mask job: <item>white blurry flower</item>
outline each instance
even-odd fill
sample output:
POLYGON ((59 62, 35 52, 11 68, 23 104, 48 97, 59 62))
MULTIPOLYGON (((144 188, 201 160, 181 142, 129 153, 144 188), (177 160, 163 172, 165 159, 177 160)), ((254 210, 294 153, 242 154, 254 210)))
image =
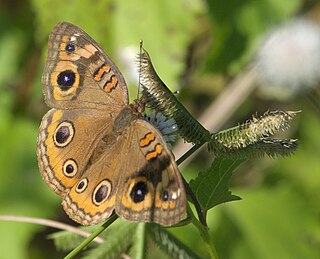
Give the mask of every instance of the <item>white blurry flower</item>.
POLYGON ((137 46, 130 45, 120 49, 118 52, 123 69, 124 68, 122 72, 125 76, 126 80, 128 84, 135 84, 135 86, 138 82, 139 73, 136 60, 137 60, 137 54, 139 50, 139 47, 137 43, 137 46))
POLYGON ((320 81, 320 27, 315 23, 306 19, 297 19, 287 24, 277 28, 268 35, 265 39, 257 54, 254 64, 257 72, 258 78, 264 88, 268 87, 273 88, 282 88, 279 90, 286 92, 290 95, 316 86, 320 81))
POLYGON ((175 120, 172 118, 168 119, 160 112, 158 112, 152 111, 150 115, 145 114, 144 112, 143 115, 144 119, 149 122, 160 131, 167 143, 170 148, 171 148, 171 143, 175 142, 176 138, 176 134, 178 130, 178 127, 175 120))

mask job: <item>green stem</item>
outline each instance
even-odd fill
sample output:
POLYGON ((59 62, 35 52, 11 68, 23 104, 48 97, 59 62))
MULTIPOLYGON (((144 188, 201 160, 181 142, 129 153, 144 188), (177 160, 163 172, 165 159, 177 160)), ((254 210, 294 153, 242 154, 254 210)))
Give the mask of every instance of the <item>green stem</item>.
MULTIPOLYGON (((182 179, 184 183, 185 189, 187 193, 191 199, 194 205, 198 215, 198 217, 201 223, 206 227, 207 225, 206 220, 202 212, 201 206, 200 205, 195 195, 187 182, 183 176, 181 174, 182 179)), ((197 145, 195 145, 190 149, 181 157, 178 159, 176 163, 179 165, 180 164, 193 154, 196 150, 200 148, 204 143, 197 145)))
POLYGON ((64 258, 64 259, 68 259, 72 258, 78 254, 83 249, 96 237, 102 232, 115 221, 118 217, 116 214, 113 214, 108 220, 99 227, 87 238, 82 242, 65 257, 64 258))
POLYGON ((198 149, 205 143, 206 142, 200 144, 196 145, 195 145, 191 148, 175 162, 179 165, 183 162, 189 157, 198 149))
POLYGON ((201 206, 200 205, 195 195, 189 185, 186 181, 182 175, 181 175, 184 183, 185 189, 187 193, 191 199, 194 205, 199 219, 202 224, 206 227, 207 227, 207 225, 205 217, 202 212, 201 206))
POLYGON ((192 210, 190 206, 188 204, 187 208, 188 216, 189 214, 192 218, 192 224, 197 228, 200 233, 201 236, 205 242, 208 248, 210 255, 212 259, 218 259, 218 255, 216 251, 215 247, 212 241, 208 231, 208 228, 205 226, 199 221, 197 219, 194 215, 192 210))
POLYGON ((134 258, 141 259, 145 259, 146 257, 146 252, 147 234, 147 224, 145 223, 139 223, 136 230, 135 239, 135 254, 134 258))
MULTIPOLYGON (((191 208, 189 204, 187 202, 187 211, 188 215, 192 218, 192 223, 199 231, 201 236, 205 242, 207 246, 212 259, 218 259, 218 255, 212 241, 208 231, 207 225, 200 206, 194 194, 184 178, 183 179, 184 183, 186 187, 186 190, 190 197, 193 201, 200 221, 198 221, 196 217, 195 217, 191 208)), ((190 156, 199 148, 204 144, 197 145, 194 146, 185 153, 181 158, 176 161, 178 165, 184 161, 190 156)))

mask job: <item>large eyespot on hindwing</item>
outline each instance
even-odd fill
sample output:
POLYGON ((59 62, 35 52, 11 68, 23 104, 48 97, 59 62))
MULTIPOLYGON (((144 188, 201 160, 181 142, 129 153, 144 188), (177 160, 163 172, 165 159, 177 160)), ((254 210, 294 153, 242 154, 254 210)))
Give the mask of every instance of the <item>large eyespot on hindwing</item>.
POLYGON ((130 192, 130 196, 132 201, 135 203, 139 203, 143 201, 144 201, 145 197, 148 193, 149 192, 147 184, 145 181, 138 181, 138 182, 134 184, 130 192))
POLYGON ((77 193, 82 193, 87 188, 88 184, 88 179, 86 178, 82 178, 84 179, 80 180, 76 187, 76 189, 75 189, 77 193))
MULTIPOLYGON (((140 212, 144 210, 149 209, 153 206, 154 200, 154 188, 152 182, 147 179, 146 177, 142 176, 130 178, 124 181, 124 188, 125 192, 121 195, 121 203, 124 208, 128 208, 135 212, 140 212)), ((130 215, 127 215, 126 218, 131 218, 130 215)))
POLYGON ((64 175, 70 178, 75 176, 78 170, 78 166, 74 159, 69 159, 65 161, 63 165, 63 171, 64 175))
POLYGON ((69 61, 61 61, 59 62, 58 62, 52 74, 51 75, 50 81, 53 88, 53 94, 55 99, 58 100, 70 100, 75 94, 80 84, 80 75, 79 75, 77 67, 73 62, 69 61))
POLYGON ((68 121, 62 121, 57 127, 53 135, 53 140, 54 144, 58 147, 64 147, 68 145, 72 140, 74 136, 75 132, 74 127, 72 123, 68 121))
POLYGON ((93 203, 98 206, 103 203, 103 202, 109 198, 112 189, 112 185, 111 182, 107 179, 105 179, 96 186, 93 193, 92 200, 93 198, 93 203))

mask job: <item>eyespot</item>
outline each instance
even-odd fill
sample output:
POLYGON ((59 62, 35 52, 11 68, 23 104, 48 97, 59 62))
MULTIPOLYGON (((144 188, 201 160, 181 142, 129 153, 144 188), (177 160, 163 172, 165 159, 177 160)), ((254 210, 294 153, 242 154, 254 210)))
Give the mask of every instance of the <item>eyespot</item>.
POLYGON ((105 201, 110 195, 112 188, 111 182, 108 180, 104 180, 98 185, 97 185, 93 193, 93 203, 97 205, 99 205, 105 201))
POLYGON ((88 180, 87 178, 83 178, 77 185, 76 187, 76 191, 77 193, 81 193, 87 188, 88 184, 88 180))
POLYGON ((76 79, 76 73, 71 70, 65 70, 58 74, 57 79, 57 83, 60 88, 62 91, 66 91, 70 89, 74 84, 76 79))
POLYGON ((63 171, 64 175, 68 176, 66 177, 71 177, 75 176, 78 170, 78 167, 76 161, 72 159, 67 159, 69 160, 66 160, 63 166, 63 171))
POLYGON ((164 201, 168 201, 169 197, 169 194, 167 190, 165 190, 161 193, 160 198, 164 201))
POLYGON ((139 203, 143 201, 148 192, 148 188, 146 183, 142 181, 139 181, 133 186, 131 192, 130 191, 130 196, 134 203, 139 203))
POLYGON ((56 129, 53 136, 54 144, 59 147, 64 147, 66 146, 72 141, 75 131, 72 123, 67 121, 64 121, 59 124, 56 129))
POLYGON ((65 50, 69 52, 71 52, 75 51, 75 47, 74 44, 70 43, 69 43, 67 44, 66 45, 65 50))

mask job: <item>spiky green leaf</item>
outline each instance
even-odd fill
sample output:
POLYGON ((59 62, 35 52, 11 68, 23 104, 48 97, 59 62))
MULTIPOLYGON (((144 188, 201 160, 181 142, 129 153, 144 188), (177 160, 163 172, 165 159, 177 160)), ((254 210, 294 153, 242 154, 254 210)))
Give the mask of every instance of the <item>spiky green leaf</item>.
POLYGON ((295 139, 279 139, 263 138, 258 141, 248 145, 246 147, 234 149, 228 149, 223 146, 214 146, 214 152, 218 157, 235 158, 258 158, 266 155, 273 158, 279 156, 290 156, 298 147, 298 141, 295 139))
POLYGON ((148 232, 151 237, 156 244, 165 252, 169 255, 170 258, 174 258, 199 259, 200 257, 194 253, 191 249, 186 246, 169 232, 159 225, 155 224, 150 224, 149 227, 150 231, 148 232))
POLYGON ((151 62, 151 60, 147 52, 143 48, 140 57, 140 81, 147 106, 151 108, 161 112, 167 117, 174 118, 178 126, 181 137, 188 142, 191 142, 195 144, 202 144, 210 140, 210 135, 209 131, 204 128, 185 108, 170 91, 157 74, 151 62))
POLYGON ((250 120, 243 124, 241 124, 235 127, 212 134, 211 140, 208 144, 209 151, 214 153, 218 157, 242 157, 247 158, 261 156, 265 154, 273 157, 277 155, 287 155, 292 153, 297 147, 297 141, 292 139, 286 140, 272 139, 267 137, 274 135, 276 133, 289 127, 289 123, 297 113, 292 111, 274 111, 268 112, 258 118, 254 117, 250 120))
POLYGON ((126 253, 129 247, 132 243, 132 236, 137 226, 137 224, 126 222, 122 222, 115 228, 111 228, 104 232, 104 234, 106 241, 98 246, 92 249, 88 252, 84 258, 88 259, 109 258, 120 258, 120 253, 126 253))
MULTIPOLYGON (((78 235, 78 234, 66 231, 60 231, 47 236, 51 239, 53 239, 55 246, 58 250, 63 251, 69 251, 73 249, 81 243, 85 238, 85 237, 78 235)), ((90 244, 94 245, 93 243, 90 244)))

